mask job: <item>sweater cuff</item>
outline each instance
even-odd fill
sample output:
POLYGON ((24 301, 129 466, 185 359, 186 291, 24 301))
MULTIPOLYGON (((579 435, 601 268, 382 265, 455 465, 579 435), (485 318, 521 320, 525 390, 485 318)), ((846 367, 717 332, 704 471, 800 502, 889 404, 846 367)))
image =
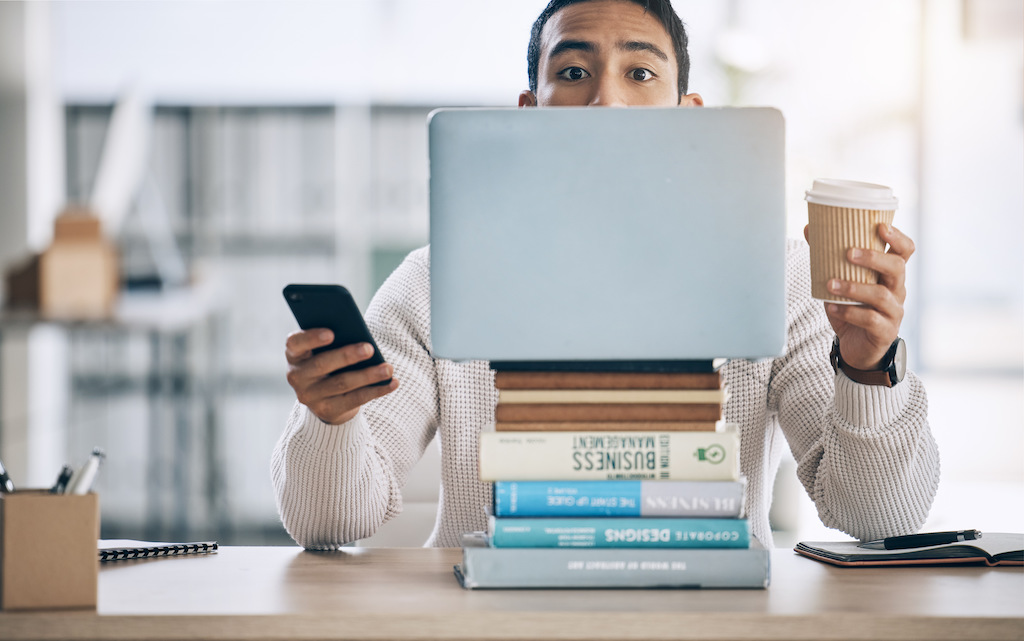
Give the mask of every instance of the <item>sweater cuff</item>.
POLYGON ((343 451, 362 447, 365 440, 366 430, 366 423, 361 411, 354 417, 346 423, 335 425, 324 422, 305 406, 300 404, 299 409, 301 416, 294 434, 309 445, 311 449, 321 451, 343 451))
POLYGON ((836 374, 835 383, 835 402, 838 415, 852 426, 875 430, 884 428, 895 423, 908 405, 912 386, 909 373, 904 380, 892 387, 860 384, 848 378, 840 369, 836 374))

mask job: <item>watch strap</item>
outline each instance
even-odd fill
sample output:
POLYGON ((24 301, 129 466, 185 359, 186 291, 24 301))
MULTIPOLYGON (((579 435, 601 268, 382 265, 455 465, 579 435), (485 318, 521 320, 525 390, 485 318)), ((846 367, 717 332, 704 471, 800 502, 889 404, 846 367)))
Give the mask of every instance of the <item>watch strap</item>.
POLYGON ((839 340, 837 336, 834 341, 830 358, 834 370, 837 371, 841 370, 848 378, 858 383, 868 385, 891 387, 894 385, 893 378, 890 372, 891 366, 890 362, 885 369, 875 370, 861 370, 853 367, 843 361, 841 355, 839 347, 839 340))

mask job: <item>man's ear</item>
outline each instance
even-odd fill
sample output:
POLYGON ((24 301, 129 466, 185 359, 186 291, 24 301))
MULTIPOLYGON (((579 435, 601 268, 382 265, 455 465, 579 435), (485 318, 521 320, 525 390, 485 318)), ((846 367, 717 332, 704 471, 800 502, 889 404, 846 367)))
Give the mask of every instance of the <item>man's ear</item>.
POLYGON ((525 107, 537 107, 537 99, 533 92, 529 90, 523 90, 519 95, 518 105, 520 108, 525 107))
POLYGON ((694 93, 683 95, 680 99, 679 106, 693 106, 700 107, 704 106, 704 102, 700 94, 694 93))

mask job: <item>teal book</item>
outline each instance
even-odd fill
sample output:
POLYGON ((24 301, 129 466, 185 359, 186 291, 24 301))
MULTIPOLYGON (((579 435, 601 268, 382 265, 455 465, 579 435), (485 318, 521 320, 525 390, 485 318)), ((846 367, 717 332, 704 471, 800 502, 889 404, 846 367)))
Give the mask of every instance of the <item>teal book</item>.
POLYGON ((610 548, 621 547, 644 548, 747 548, 750 544, 750 529, 748 519, 648 518, 608 517, 584 518, 505 518, 492 516, 489 520, 489 536, 493 547, 580 548, 610 548))
POLYGON ((770 553, 757 539, 752 539, 750 546, 743 549, 702 548, 696 549, 582 548, 499 548, 489 545, 487 534, 478 532, 463 535, 463 562, 455 567, 455 576, 465 589, 611 589, 638 588, 677 589, 766 589, 770 582, 770 553))

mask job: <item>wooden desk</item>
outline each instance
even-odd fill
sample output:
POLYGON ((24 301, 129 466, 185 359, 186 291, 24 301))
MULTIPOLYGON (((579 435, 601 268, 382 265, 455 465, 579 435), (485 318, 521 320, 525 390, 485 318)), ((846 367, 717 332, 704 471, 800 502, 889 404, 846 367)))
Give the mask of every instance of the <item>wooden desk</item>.
POLYGON ((358 548, 332 553, 312 553, 289 547, 227 548, 215 555, 107 563, 101 568, 98 612, 0 613, 0 639, 131 639, 136 640, 191 639, 299 640, 308 639, 765 639, 926 639, 930 641, 977 639, 1024 639, 1024 572, 1021 568, 925 567, 839 569, 798 556, 788 549, 773 552, 773 585, 767 590, 462 591, 450 570, 461 557, 458 549, 410 549, 358 548))

